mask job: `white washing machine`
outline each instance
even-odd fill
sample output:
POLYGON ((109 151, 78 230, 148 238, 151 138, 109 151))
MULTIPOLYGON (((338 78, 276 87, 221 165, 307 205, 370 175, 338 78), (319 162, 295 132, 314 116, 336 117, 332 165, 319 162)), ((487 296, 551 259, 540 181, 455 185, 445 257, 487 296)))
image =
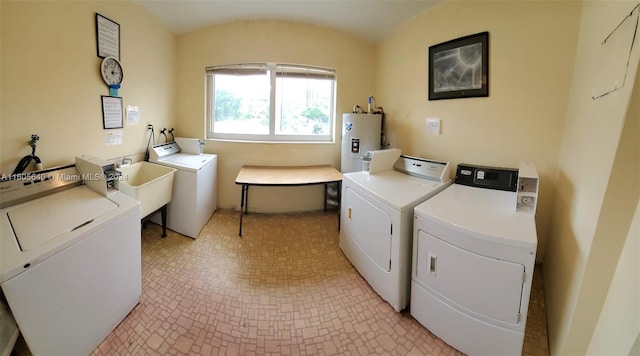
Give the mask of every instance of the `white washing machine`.
POLYGON ((1 180, 0 188, 0 285, 19 328, 32 354, 37 355, 89 355, 141 300, 141 244, 139 202, 115 190, 104 196, 81 184, 80 176, 75 166, 71 165, 1 180))
MULTIPOLYGON (((196 238, 217 208, 217 154, 184 153, 176 141, 153 146, 150 152, 150 162, 171 167, 177 169, 174 176, 172 196, 171 200, 167 207, 167 228, 189 237, 196 238)), ((151 219, 155 222, 161 224, 160 217, 156 215, 151 219)))
MULTIPOLYGON (((408 305, 410 284, 413 211, 415 206, 433 196, 449 185, 451 181, 448 163, 405 156, 391 160, 386 170, 377 166, 378 173, 371 174, 366 171, 347 173, 343 174, 341 208, 340 248, 353 265, 377 293, 397 311, 401 311, 408 305)), ((371 166, 376 167, 376 155, 384 156, 387 150, 375 151, 371 161, 371 166)), ((390 160, 382 158, 381 162, 390 160)))
POLYGON ((533 213, 516 211, 516 202, 519 170, 501 169, 460 164, 457 168, 455 183, 431 199, 417 206, 415 210, 411 296, 411 315, 433 333, 458 350, 471 355, 520 355, 522 350, 537 244, 536 228, 533 213))

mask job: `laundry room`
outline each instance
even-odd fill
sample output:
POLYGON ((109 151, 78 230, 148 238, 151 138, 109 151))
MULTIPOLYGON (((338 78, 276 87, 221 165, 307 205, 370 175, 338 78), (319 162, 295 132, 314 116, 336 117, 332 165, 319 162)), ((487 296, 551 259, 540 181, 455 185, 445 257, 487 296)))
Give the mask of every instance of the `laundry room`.
MULTIPOLYGON (((0 172, 4 184, 19 167, 23 177, 51 183, 53 174, 28 175, 43 169, 74 177, 84 159, 98 176, 133 178, 145 164, 163 167, 149 182, 151 207, 136 220, 126 234, 141 235, 141 252, 140 279, 130 283, 140 302, 122 301, 121 320, 104 321, 110 332, 95 341, 92 354, 429 354, 476 353, 467 339, 462 346, 438 334, 443 321, 468 312, 493 293, 483 290, 447 315, 420 314, 410 303, 417 279, 410 278, 416 240, 411 222, 437 221, 439 209, 426 207, 415 217, 413 208, 443 194, 463 171, 515 178, 513 171, 535 169, 535 208, 528 217, 535 231, 535 243, 523 244, 522 265, 536 267, 520 281, 533 289, 529 303, 542 309, 542 320, 528 316, 544 334, 540 342, 525 332, 521 354, 640 354, 640 206, 640 134, 639 1, 297 1, 236 2, 228 1, 4 1, 0 2, 0 172), (303 102, 324 101, 319 111, 307 111, 297 123, 313 135, 287 131, 279 137, 271 130, 294 130, 262 117, 264 104, 252 102, 243 123, 268 123, 263 136, 220 131, 229 122, 213 120, 218 78, 238 78, 243 73, 264 73, 269 82, 240 86, 245 95, 272 85, 303 102), (431 48, 480 34, 487 53, 480 57, 486 63, 481 94, 449 98, 434 97, 431 48), (349 176, 343 168, 345 127, 353 113, 380 115, 381 140, 376 159, 392 156, 385 172, 349 176), (372 257, 358 248, 388 220, 393 220, 387 247, 399 233, 407 235, 401 251, 375 251, 376 264, 358 266, 357 260, 372 257), (327 167, 343 176, 327 176, 305 169, 292 178, 271 170, 260 176, 246 175, 251 167, 327 167), (322 89, 328 98, 303 90, 286 92, 284 84, 309 77, 330 84, 322 89), (387 175, 404 186, 372 195, 361 188, 387 175), (112 84, 104 73, 108 58, 115 58, 122 75, 112 84), (357 208, 365 205, 380 215, 358 221, 357 208), (325 205, 331 189, 337 189, 337 207, 325 205), (161 191, 174 193, 170 201, 158 201, 161 191), (159 177, 170 178, 173 186, 160 188, 159 177), (195 163, 181 162, 178 155, 199 157, 195 163), (398 282, 404 286, 399 297, 390 292, 398 282), (208 200, 183 201, 185 196, 207 196, 208 200), (349 232, 356 242, 341 240, 349 232), (409 168, 428 164, 432 170, 409 168), (214 22, 205 13, 219 13, 214 22)), ((107 212, 100 216, 84 215, 76 206, 58 212, 53 197, 27 213, 3 205, 2 228, 1 274, 3 317, 11 313, 5 299, 18 298, 9 284, 21 268, 31 274, 50 254, 35 255, 51 243, 40 237, 27 259, 13 258, 5 241, 20 221, 29 232, 33 215, 65 230, 54 214, 74 216, 65 245, 95 224, 128 210, 102 195, 91 202, 107 212)), ((460 242, 454 253, 485 250, 465 241, 424 238, 436 248, 420 267, 430 277, 446 266, 444 245, 460 242)), ((521 312, 503 318, 519 325, 512 330, 498 316, 475 318, 521 333, 526 304, 513 303, 521 312)), ((103 275, 95 264, 96 284, 106 286, 127 273, 115 267, 113 276, 103 275)), ((267 89, 267 114, 274 117, 287 110, 267 89)), ((509 249, 497 248, 481 256, 500 255, 509 249)), ((450 303, 443 292, 432 299, 440 303, 450 303)), ((18 327, 39 321, 15 318, 18 327)), ((21 336, 16 343, 26 349, 30 339, 21 336)), ((72 263, 87 263, 92 258, 75 256, 72 263)), ((113 177, 96 184, 112 189, 113 177)), ((76 192, 73 199, 92 199, 76 192)), ((16 208, 30 203, 15 199, 16 208)), ((361 143, 349 141, 349 150, 361 143)))

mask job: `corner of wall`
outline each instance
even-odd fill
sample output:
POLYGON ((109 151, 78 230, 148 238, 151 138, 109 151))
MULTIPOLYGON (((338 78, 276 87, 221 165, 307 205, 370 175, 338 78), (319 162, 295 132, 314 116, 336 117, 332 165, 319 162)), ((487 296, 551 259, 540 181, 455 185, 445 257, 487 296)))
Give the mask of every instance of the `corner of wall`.
POLYGON ((550 349, 552 354, 582 354, 586 353, 609 289, 639 195, 638 123, 639 79, 637 75, 640 55, 640 40, 633 36, 633 28, 627 29, 626 52, 603 48, 603 39, 628 15, 634 4, 626 2, 612 3, 584 2, 581 16, 580 35, 566 125, 559 162, 558 193, 554 207, 553 221, 545 263, 545 287, 550 349), (625 86, 598 99, 593 99, 593 92, 598 88, 611 87, 623 67, 610 65, 619 62, 627 63, 625 86), (627 50, 634 39, 633 52, 627 50))

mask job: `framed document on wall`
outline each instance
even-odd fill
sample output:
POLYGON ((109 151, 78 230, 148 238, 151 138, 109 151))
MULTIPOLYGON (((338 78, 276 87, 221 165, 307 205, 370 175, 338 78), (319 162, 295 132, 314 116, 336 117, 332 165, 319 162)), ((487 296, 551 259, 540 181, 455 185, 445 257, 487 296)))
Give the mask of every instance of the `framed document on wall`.
POLYGON ((120 25, 117 23, 97 13, 96 14, 96 28, 97 50, 97 55, 102 58, 109 57, 113 57, 120 61, 120 25))
POLYGON ((106 129, 123 128, 123 101, 122 97, 101 96, 102 102, 103 124, 103 128, 106 129))

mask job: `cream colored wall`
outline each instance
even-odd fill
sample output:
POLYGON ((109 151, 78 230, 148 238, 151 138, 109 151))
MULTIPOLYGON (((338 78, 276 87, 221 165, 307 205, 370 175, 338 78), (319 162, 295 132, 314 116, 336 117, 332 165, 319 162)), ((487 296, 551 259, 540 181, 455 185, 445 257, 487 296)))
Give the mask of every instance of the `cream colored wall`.
POLYGON ((75 155, 89 154, 103 158, 111 158, 143 152, 146 145, 146 123, 150 122, 159 127, 174 126, 176 55, 176 38, 153 16, 140 6, 129 2, 111 1, 1 1, 1 24, 0 147, 0 172, 11 173, 20 159, 32 151, 27 143, 32 133, 41 136, 36 153, 42 160, 45 168, 74 162, 75 155), (124 70, 124 80, 119 93, 125 105, 139 105, 142 122, 136 126, 125 126, 123 130, 123 145, 106 146, 103 127, 100 95, 108 95, 108 89, 101 77, 99 69, 101 59, 97 57, 95 19, 96 12, 120 24, 121 38, 121 60, 124 70))
POLYGON ((539 238, 538 261, 543 257, 553 197, 556 193, 555 177, 575 52, 580 4, 575 2, 451 1, 434 9, 418 15, 381 43, 379 50, 375 94, 378 101, 385 109, 388 139, 393 147, 401 148, 405 154, 450 161, 453 167, 461 162, 504 167, 518 167, 520 162, 532 162, 536 165, 540 179, 540 196, 536 218, 539 238), (489 97, 432 101, 428 101, 427 64, 428 46, 455 38, 484 31, 489 31, 489 97), (425 120, 428 116, 441 118, 441 135, 435 136, 425 134, 425 120))
MULTIPOLYGON (((340 157, 341 113, 350 112, 354 104, 366 105, 366 99, 373 87, 374 65, 374 45, 331 29, 296 22, 266 21, 242 21, 209 27, 178 37, 178 57, 177 116, 176 131, 179 136, 205 138, 205 68, 209 66, 238 63, 269 62, 303 64, 334 68, 337 72, 337 85, 335 144, 267 144, 208 141, 205 147, 205 152, 218 154, 218 207, 239 209, 240 197, 240 188, 235 185, 235 178, 242 165, 305 165, 328 164, 340 169, 340 157)), ((321 186, 312 187, 268 188, 252 187, 249 211, 290 211, 319 209, 323 207, 321 186)))
POLYGON ((640 203, 635 210, 634 219, 628 233, 622 253, 618 262, 612 282, 604 305, 589 345, 587 354, 596 355, 614 354, 619 355, 631 355, 631 348, 640 331, 640 283, 639 279, 640 267, 639 259, 640 255, 640 203))
MULTIPOLYGON (((584 2, 574 74, 559 162, 557 189, 552 226, 545 262, 545 287, 550 347, 552 354, 585 354, 600 318, 603 323, 607 316, 601 314, 606 297, 623 249, 625 239, 629 235, 634 212, 640 197, 640 160, 638 145, 640 141, 640 79, 637 75, 640 55, 640 38, 636 37, 624 88, 597 100, 592 99, 595 89, 604 86, 612 88, 615 82, 623 83, 618 74, 627 61, 635 17, 630 22, 633 26, 625 28, 626 40, 613 39, 611 44, 622 43, 627 50, 618 53, 600 45, 604 39, 630 11, 635 4, 628 2, 584 2)), ((617 328, 606 331, 608 338, 619 332, 617 328)))

